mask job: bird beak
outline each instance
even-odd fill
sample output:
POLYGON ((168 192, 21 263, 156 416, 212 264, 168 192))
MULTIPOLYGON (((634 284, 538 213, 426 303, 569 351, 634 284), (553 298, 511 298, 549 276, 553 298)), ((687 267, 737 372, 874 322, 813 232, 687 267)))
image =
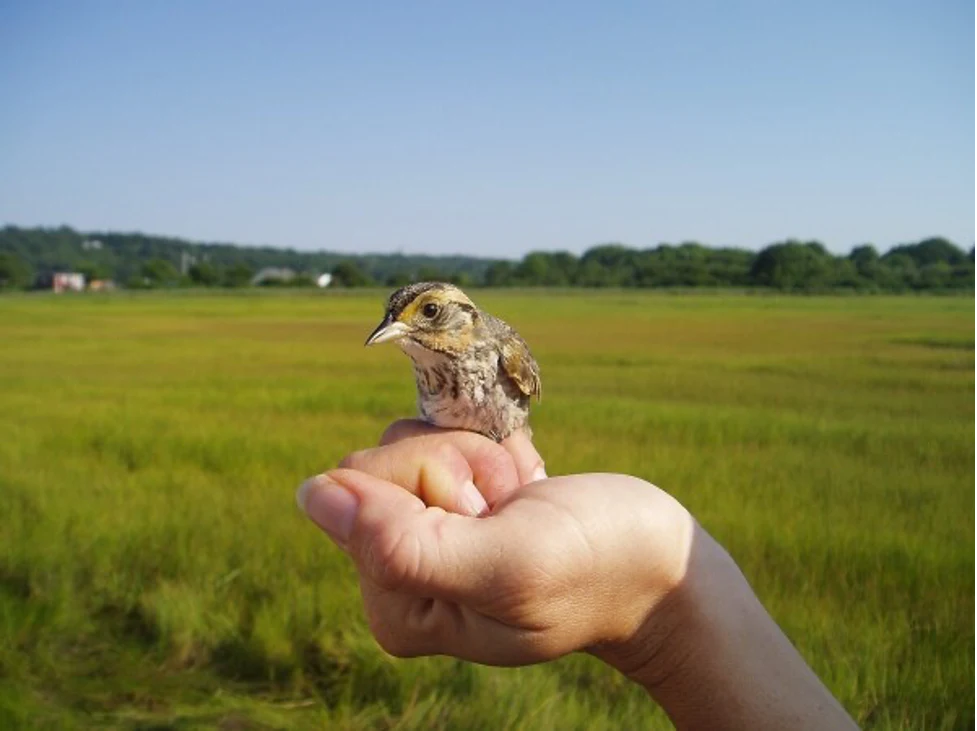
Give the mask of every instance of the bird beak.
POLYGON ((389 313, 368 338, 364 344, 367 346, 399 339, 407 335, 409 329, 407 325, 401 322, 393 320, 389 313))

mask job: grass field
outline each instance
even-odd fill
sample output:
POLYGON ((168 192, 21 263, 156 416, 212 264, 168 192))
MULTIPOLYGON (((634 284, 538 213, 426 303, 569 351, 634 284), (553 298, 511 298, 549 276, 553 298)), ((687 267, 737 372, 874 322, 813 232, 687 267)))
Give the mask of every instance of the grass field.
MULTIPOLYGON (((357 448, 372 444, 389 421, 414 412, 409 362, 393 347, 364 350, 361 343, 380 317, 384 292, 362 294, 0 297, 0 728, 114 728, 575 729, 668 728, 667 719, 636 689, 589 657, 573 656, 549 665, 515 670, 490 669, 440 658, 399 662, 379 652, 366 630, 349 562, 294 508, 296 484, 357 448)), ((732 553, 775 618, 850 712, 867 728, 974 728, 974 302, 973 298, 784 298, 767 296, 482 292, 475 299, 519 327, 542 365, 545 399, 533 416, 537 441, 551 474, 599 470, 638 474, 676 495, 732 553)))

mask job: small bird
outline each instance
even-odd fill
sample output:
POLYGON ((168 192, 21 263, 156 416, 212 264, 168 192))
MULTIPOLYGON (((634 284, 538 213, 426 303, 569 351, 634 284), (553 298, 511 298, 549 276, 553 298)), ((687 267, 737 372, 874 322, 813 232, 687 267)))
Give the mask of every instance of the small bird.
POLYGON ((524 340, 505 322, 479 309, 463 291, 454 285, 440 282, 424 282, 409 285, 394 292, 389 297, 384 318, 365 342, 368 346, 393 340, 413 360, 420 418, 438 427, 467 429, 501 441, 520 428, 528 429, 530 397, 541 398, 539 368, 524 340))

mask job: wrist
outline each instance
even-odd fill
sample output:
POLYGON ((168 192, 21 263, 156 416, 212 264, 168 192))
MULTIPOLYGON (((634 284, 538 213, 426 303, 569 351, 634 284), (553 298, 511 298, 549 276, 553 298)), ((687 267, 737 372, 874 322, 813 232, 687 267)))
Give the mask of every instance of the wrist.
POLYGON ((728 676, 745 670, 740 664, 749 659, 740 645, 757 631, 749 625, 755 621, 757 611, 766 615, 738 567, 726 551, 697 523, 686 574, 663 603, 652 612, 636 641, 656 651, 632 669, 629 677, 642 686, 660 704, 679 727, 698 725, 679 723, 691 715, 709 714, 710 708, 714 706, 716 718, 726 715, 722 708, 736 705, 736 699, 730 696, 732 684, 728 682, 728 676))
POLYGON ((621 641, 604 643, 591 649, 592 653, 641 686, 667 710, 667 699, 673 688, 683 686, 704 653, 710 650, 707 639, 710 632, 709 607, 723 600, 721 586, 730 587, 738 578, 745 583, 738 569, 725 551, 690 517, 689 536, 685 559, 672 576, 664 590, 652 591, 645 598, 645 606, 640 621, 634 624, 631 632, 621 641))
POLYGON ((699 525, 695 523, 686 572, 669 593, 656 602, 641 625, 628 641, 596 654, 638 684, 665 710, 677 728, 760 729, 855 728, 850 718, 815 675, 758 600, 733 559, 699 525))

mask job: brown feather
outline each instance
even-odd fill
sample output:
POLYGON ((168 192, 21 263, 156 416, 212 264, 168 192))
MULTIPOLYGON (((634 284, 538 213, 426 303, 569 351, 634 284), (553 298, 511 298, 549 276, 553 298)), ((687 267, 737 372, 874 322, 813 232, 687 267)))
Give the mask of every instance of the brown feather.
POLYGON ((508 331, 501 339, 500 347, 501 355, 501 362, 506 373, 516 384, 525 395, 541 400, 541 383, 538 365, 532 355, 525 341, 516 332, 507 327, 508 331))

